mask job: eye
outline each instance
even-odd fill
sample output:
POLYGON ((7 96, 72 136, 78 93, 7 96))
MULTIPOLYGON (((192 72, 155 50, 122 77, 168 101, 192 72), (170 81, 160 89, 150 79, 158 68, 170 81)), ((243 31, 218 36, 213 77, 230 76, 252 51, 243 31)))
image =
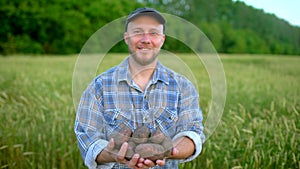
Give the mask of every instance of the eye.
POLYGON ((154 36, 158 36, 159 34, 157 32, 153 31, 149 33, 151 34, 149 35, 154 36))
POLYGON ((133 30, 133 34, 138 35, 142 34, 143 32, 139 30, 135 30, 134 32, 133 30))

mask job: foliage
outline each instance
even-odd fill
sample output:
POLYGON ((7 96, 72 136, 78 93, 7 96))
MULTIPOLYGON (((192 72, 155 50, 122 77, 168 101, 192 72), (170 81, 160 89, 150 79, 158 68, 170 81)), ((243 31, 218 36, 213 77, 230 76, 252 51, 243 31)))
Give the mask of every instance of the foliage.
POLYGON ((211 1, 203 0, 169 0, 165 1, 161 0, 143 0, 144 3, 159 9, 164 12, 180 16, 195 24, 197 26, 207 35, 214 45, 218 52, 229 53, 262 53, 285 54, 300 54, 300 28, 298 27, 292 26, 282 19, 278 19, 274 14, 266 14, 265 12, 246 5, 245 3, 239 1, 225 0, 209 0, 211 1))
MULTIPOLYGON (((217 168, 251 168, 255 169, 264 168, 300 168, 299 139, 300 127, 299 123, 300 99, 299 76, 300 70, 298 57, 258 55, 220 55, 223 63, 227 81, 227 97, 226 106, 219 126, 210 138, 204 143, 201 155, 191 162, 180 164, 180 169, 217 168)), ((0 57, 0 118, 2 122, 0 126, 0 168, 39 168, 43 169, 52 168, 84 168, 73 130, 75 115, 71 92, 72 88, 72 74, 77 57, 55 56, 34 57, 22 56, 0 57)), ((200 87, 201 104, 205 118, 209 109, 210 101, 210 87, 209 78, 204 67, 196 65, 199 61, 197 57, 193 57, 189 54, 182 54, 178 55, 193 71, 200 87)), ((115 54, 104 57, 102 66, 98 68, 105 70, 110 67, 117 64, 127 56, 124 54, 115 54)))
MULTIPOLYGON (((93 33, 106 24, 118 18, 125 16, 130 12, 138 7, 147 6, 156 8, 163 12, 179 16, 193 23, 203 31, 213 43, 218 52, 227 53, 262 53, 285 54, 300 54, 300 28, 293 26, 271 14, 267 14, 263 11, 247 6, 242 2, 229 0, 213 0, 209 1, 205 0, 143 0, 129 1, 125 0, 115 1, 108 0, 94 1, 55 0, 47 1, 41 0, 37 1, 25 0, 2 0, 0 3, 0 54, 26 53, 39 54, 68 54, 79 53, 82 47, 87 40, 93 33)), ((182 46, 181 42, 175 39, 170 38, 165 45, 166 50, 181 52, 190 52, 189 48, 182 46)), ((127 48, 125 44, 120 42, 110 51, 119 52, 127 52, 127 48)))
POLYGON ((126 15, 131 11, 140 6, 138 3, 130 2, 125 0, 115 1, 106 0, 100 1, 82 1, 66 0, 37 1, 25 0, 21 1, 17 0, 4 0, 0 2, 0 25, 3 25, 0 31, 0 53, 4 54, 17 53, 42 53, 64 54, 79 53, 82 47, 88 38, 103 25, 113 20, 126 15))

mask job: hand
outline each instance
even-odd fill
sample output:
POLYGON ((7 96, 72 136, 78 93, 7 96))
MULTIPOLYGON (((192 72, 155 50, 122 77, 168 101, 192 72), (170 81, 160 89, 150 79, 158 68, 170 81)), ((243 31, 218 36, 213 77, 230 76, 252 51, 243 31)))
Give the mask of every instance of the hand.
POLYGON ((157 165, 158 166, 164 166, 166 163, 166 159, 168 158, 172 158, 172 156, 176 156, 178 154, 178 150, 176 148, 172 148, 171 155, 170 157, 166 157, 163 159, 159 159, 154 162, 148 159, 139 158, 141 159, 139 161, 137 165, 139 167, 145 168, 144 167, 148 168, 153 167, 157 165))
MULTIPOLYGON (((164 157, 166 158, 156 160, 155 162, 149 159, 146 159, 140 158, 137 162, 135 166, 130 166, 128 167, 133 167, 134 169, 138 169, 143 168, 141 169, 150 168, 156 166, 164 166, 166 163, 166 159, 168 158, 172 158, 172 156, 175 156, 179 154, 179 153, 178 149, 174 147, 174 149, 173 147, 171 153, 169 157, 164 157), (139 168, 136 168, 137 167, 139 168)), ((133 164, 137 161, 135 160, 133 160, 135 161, 131 164, 133 164)), ((139 156, 138 154, 134 154, 137 155, 138 158, 139 156)), ((134 155, 132 159, 136 157, 134 155)))
POLYGON ((148 159, 140 158, 137 164, 136 165, 137 167, 145 169, 143 168, 150 168, 155 166, 156 164, 156 163, 148 159))
POLYGON ((114 158, 114 161, 120 163, 124 164, 128 162, 129 161, 125 159, 125 155, 128 147, 128 143, 126 142, 125 142, 121 145, 120 150, 117 150, 115 147, 115 143, 113 137, 109 142, 106 148, 105 149, 110 155, 113 160, 114 158))
POLYGON ((125 142, 121 145, 121 147, 119 151, 115 149, 115 144, 113 139, 111 139, 108 144, 106 148, 105 149, 110 155, 113 160, 114 158, 114 161, 122 164, 126 164, 128 167, 136 169, 141 169, 145 167, 143 164, 142 166, 142 164, 144 160, 142 159, 140 159, 140 155, 138 154, 134 154, 130 161, 125 158, 125 156, 128 148, 128 144, 129 143, 125 142))

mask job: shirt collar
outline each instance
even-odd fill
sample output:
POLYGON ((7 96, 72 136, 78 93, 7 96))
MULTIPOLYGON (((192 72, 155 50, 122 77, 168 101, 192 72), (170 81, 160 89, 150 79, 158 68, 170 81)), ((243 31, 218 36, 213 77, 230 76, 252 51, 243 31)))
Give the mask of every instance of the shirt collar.
POLYGON ((132 79, 130 74, 128 60, 129 60, 128 58, 130 57, 127 57, 118 67, 117 75, 116 78, 117 76, 117 81, 118 83, 122 81, 127 81, 128 84, 130 84, 129 81, 130 83, 132 79))
MULTIPOLYGON (((151 80, 151 84, 152 82, 154 84, 158 82, 156 81, 161 81, 165 83, 165 84, 169 84, 168 69, 164 66, 158 61, 156 68, 151 80)), ((125 81, 129 84, 131 84, 132 80, 130 73, 128 61, 129 59, 129 57, 128 57, 117 67, 119 67, 117 73, 117 82, 125 81)))
POLYGON ((156 83, 157 81, 161 81, 168 85, 169 83, 169 79, 167 70, 165 66, 164 66, 159 62, 158 61, 156 68, 156 69, 153 75, 152 79, 152 83, 156 83))

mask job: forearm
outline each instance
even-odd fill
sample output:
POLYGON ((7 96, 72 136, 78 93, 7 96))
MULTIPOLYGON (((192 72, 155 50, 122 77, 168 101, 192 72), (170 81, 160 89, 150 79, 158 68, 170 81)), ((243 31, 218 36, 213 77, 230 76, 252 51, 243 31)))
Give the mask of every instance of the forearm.
MULTIPOLYGON (((115 155, 119 152, 115 151, 114 150, 115 146, 114 141, 115 140, 111 139, 106 146, 97 156, 96 159, 97 164, 101 164, 105 163, 116 162, 116 161, 113 157, 113 153, 115 153, 115 155)), ((126 148, 127 150, 127 147, 126 148)))
POLYGON ((96 159, 97 164, 101 164, 106 163, 115 162, 115 161, 112 157, 110 153, 104 149, 105 150, 102 150, 99 154, 96 159))
POLYGON ((173 159, 185 159, 189 157, 194 154, 195 150, 195 146, 193 141, 190 138, 186 137, 181 137, 173 141, 174 147, 177 151, 178 152, 171 157, 173 159))

